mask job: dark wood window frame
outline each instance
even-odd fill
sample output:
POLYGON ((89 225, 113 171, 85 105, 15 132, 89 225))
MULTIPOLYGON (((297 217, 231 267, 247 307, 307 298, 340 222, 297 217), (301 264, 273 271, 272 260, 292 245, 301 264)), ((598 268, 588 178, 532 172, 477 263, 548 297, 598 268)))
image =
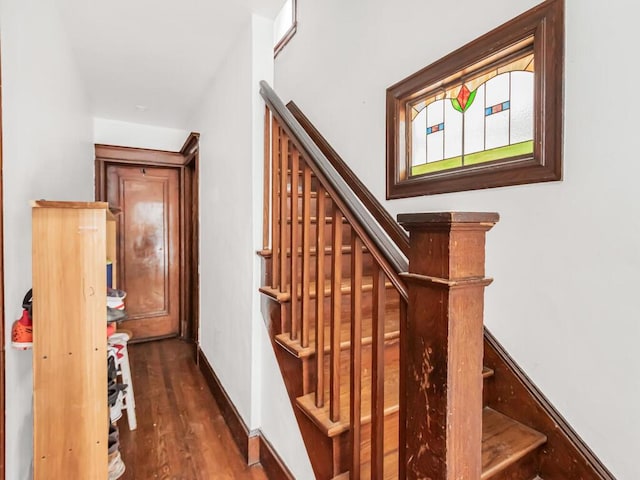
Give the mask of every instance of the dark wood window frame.
POLYGON ((386 105, 387 113, 387 174, 386 195, 390 199, 558 180, 562 180, 563 74, 564 38, 564 0, 549 0, 524 13, 392 86, 387 89, 386 105), (480 61, 532 36, 535 61, 534 86, 534 148, 533 155, 509 158, 414 176, 409 175, 411 162, 408 150, 408 139, 407 104, 424 94, 425 88, 451 76, 480 61))

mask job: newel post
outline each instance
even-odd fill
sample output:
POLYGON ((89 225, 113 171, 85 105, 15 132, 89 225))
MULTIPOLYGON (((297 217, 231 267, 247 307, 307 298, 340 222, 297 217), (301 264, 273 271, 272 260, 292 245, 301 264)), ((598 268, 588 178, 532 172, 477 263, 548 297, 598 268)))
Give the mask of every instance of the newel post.
POLYGON ((500 219, 497 213, 449 213, 403 214, 398 216, 399 223, 410 232, 409 273, 404 275, 408 288, 407 321, 402 334, 402 356, 404 365, 401 376, 401 399, 400 478, 442 480, 480 480, 481 471, 483 324, 484 288, 492 282, 485 277, 485 234, 500 219))

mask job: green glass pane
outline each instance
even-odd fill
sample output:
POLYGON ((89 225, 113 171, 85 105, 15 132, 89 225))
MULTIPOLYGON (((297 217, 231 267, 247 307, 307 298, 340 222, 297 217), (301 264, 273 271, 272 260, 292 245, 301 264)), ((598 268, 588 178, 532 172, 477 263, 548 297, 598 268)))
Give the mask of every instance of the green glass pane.
POLYGON ((457 99, 454 98, 450 100, 454 109, 462 113, 463 111, 457 99))
POLYGON ((411 171, 411 175, 419 175, 434 172, 446 170, 462 166, 462 157, 456 157, 435 162, 427 163, 419 165, 412 167, 411 171))
POLYGON ((467 103, 465 107, 465 110, 469 108, 472 104, 476 96, 477 90, 477 89, 472 92, 471 93, 467 101, 467 103))
POLYGON ((476 164, 512 157, 529 154, 533 153, 533 140, 496 148, 475 153, 464 156, 464 165, 471 165, 476 164))

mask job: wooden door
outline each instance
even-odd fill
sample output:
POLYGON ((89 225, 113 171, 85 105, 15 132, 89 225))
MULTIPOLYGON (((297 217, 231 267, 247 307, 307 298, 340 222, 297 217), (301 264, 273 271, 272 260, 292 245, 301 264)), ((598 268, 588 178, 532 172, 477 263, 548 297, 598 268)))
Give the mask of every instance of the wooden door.
POLYGON ((162 168, 115 165, 109 165, 106 170, 107 198, 110 206, 120 208, 119 223, 119 252, 118 287, 128 292, 125 301, 128 318, 121 326, 132 331, 136 340, 179 335, 180 324, 180 276, 179 169, 170 167, 162 168))

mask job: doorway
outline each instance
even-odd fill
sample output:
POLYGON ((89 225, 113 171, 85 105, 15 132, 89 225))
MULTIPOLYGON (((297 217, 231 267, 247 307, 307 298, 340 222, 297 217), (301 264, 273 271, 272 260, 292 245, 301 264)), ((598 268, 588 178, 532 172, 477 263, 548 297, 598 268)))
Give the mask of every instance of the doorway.
POLYGON ((133 332, 133 342, 175 337, 197 342, 198 306, 198 150, 199 134, 191 133, 180 152, 173 152, 102 145, 96 145, 96 200, 107 201, 118 220, 118 269, 114 274, 119 288, 126 291, 127 318, 120 327, 133 332))
POLYGON ((179 286, 180 282, 179 187, 179 170, 175 167, 148 167, 108 164, 106 168, 107 200, 110 207, 118 209, 118 285, 127 292, 126 304, 127 318, 120 326, 133 332, 133 338, 148 339, 178 336, 180 323, 179 286))

